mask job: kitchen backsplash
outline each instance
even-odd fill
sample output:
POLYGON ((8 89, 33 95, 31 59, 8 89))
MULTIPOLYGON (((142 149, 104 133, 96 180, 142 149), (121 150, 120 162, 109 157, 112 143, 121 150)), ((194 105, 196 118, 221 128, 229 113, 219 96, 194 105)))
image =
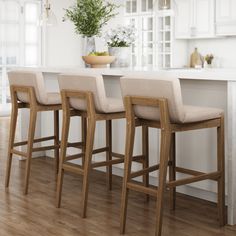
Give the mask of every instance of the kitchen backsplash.
POLYGON ((234 37, 225 37, 223 38, 213 39, 189 40, 187 43, 188 53, 189 57, 187 60, 189 61, 190 56, 193 51, 195 47, 197 47, 199 52, 204 56, 208 54, 214 54, 213 67, 222 68, 236 68, 236 55, 235 51, 236 47, 236 38, 234 37))

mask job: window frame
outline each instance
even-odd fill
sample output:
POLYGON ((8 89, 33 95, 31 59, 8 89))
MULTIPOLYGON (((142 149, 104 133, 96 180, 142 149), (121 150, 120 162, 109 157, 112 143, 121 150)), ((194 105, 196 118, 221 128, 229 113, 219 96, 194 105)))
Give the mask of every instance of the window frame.
POLYGON ((0 88, 1 97, 0 102, 0 116, 3 115, 9 114, 11 105, 10 102, 10 98, 9 87, 7 77, 7 71, 16 67, 26 66, 26 48, 27 46, 25 34, 27 24, 25 20, 26 9, 26 5, 30 3, 38 4, 37 10, 38 12, 38 20, 33 24, 37 29, 37 42, 34 44, 37 48, 37 64, 34 66, 38 66, 42 65, 42 29, 39 24, 41 16, 42 10, 42 0, 0 0, 1 6, 3 6, 4 8, 0 9, 0 13, 4 11, 6 2, 12 2, 16 4, 19 14, 19 19, 14 21, 8 20, 4 16, 7 14, 2 14, 3 16, 5 18, 0 18, 1 33, 2 37, 2 41, 0 41, 0 50, 2 51, 1 55, 0 68, 0 77, 1 81, 0 88), (7 24, 17 25, 19 30, 18 37, 19 37, 16 42, 8 43, 6 37, 5 32, 7 24), (13 64, 7 64, 7 45, 14 46, 17 48, 16 57, 16 62, 13 64))

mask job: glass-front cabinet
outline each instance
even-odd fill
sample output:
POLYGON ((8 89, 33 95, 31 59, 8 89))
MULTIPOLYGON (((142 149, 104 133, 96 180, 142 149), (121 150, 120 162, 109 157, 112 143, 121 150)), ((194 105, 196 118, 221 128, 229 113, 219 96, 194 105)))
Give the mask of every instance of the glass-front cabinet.
POLYGON ((172 17, 170 13, 171 4, 170 0, 127 0, 125 9, 126 23, 131 24, 137 29, 136 34, 137 35, 136 40, 132 46, 132 59, 131 57, 133 67, 151 67, 166 68, 171 67, 172 57, 172 17))

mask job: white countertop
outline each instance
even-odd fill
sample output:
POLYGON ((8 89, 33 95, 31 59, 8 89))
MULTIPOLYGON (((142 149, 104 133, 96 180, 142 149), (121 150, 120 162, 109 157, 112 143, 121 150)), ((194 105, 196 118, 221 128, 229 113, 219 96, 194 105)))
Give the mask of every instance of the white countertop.
POLYGON ((106 76, 121 76, 135 74, 150 76, 155 76, 155 73, 165 73, 169 75, 174 75, 181 79, 189 79, 204 80, 227 81, 236 81, 236 68, 234 69, 218 68, 196 69, 185 68, 181 69, 172 69, 160 70, 153 68, 147 68, 149 69, 143 68, 102 68, 94 69, 90 68, 68 67, 62 67, 58 68, 54 67, 20 67, 16 69, 23 70, 27 70, 40 71, 44 73, 88 73, 86 72, 98 73, 106 76))

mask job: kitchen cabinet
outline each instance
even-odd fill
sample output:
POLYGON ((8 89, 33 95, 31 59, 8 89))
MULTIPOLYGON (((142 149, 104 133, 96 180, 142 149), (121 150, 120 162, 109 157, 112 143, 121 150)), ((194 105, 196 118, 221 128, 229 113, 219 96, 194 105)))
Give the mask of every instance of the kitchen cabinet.
POLYGON ((178 39, 204 38, 210 38, 215 36, 214 18, 215 14, 215 9, 214 0, 175 0, 176 5, 175 10, 176 15, 175 20, 175 37, 178 39))
POLYGON ((235 35, 236 35, 236 1, 234 0, 216 0, 216 35, 220 36, 235 35))

